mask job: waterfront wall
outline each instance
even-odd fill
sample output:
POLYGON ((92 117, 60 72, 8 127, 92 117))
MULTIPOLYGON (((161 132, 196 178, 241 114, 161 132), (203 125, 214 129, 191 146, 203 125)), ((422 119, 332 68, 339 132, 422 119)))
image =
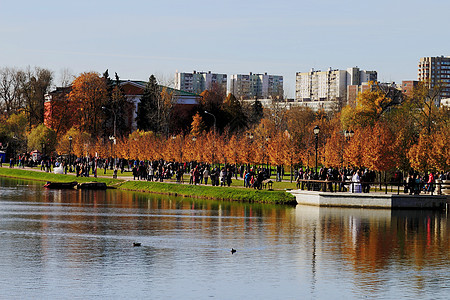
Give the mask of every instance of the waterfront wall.
POLYGON ((365 194, 341 193, 334 193, 318 192, 298 190, 294 190, 289 192, 295 196, 298 204, 331 207, 348 207, 369 208, 414 209, 445 209, 450 201, 450 197, 447 195, 407 195, 377 194, 373 193, 365 194))

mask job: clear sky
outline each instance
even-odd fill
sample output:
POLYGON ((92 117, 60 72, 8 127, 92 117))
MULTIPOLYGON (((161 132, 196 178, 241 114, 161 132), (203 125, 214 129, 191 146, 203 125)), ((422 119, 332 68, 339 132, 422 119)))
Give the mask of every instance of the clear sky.
POLYGON ((279 0, 275 1, 257 0, 224 0, 220 1, 192 0, 172 0, 168 1, 140 0, 117 1, 113 0, 42 1, 0 0, 0 67, 44 67, 54 71, 57 85, 62 69, 69 69, 75 75, 88 71, 104 72, 108 68, 112 77, 116 71, 122 79, 147 80, 152 73, 166 81, 173 78, 176 70, 183 72, 202 71, 230 74, 265 73, 284 76, 285 90, 289 97, 295 97, 295 72, 307 72, 312 68, 323 70, 328 68, 341 69, 357 66, 365 70, 377 70, 379 81, 396 81, 417 79, 417 65, 421 56, 450 56, 450 0, 386 0, 372 1, 350 0, 279 0))

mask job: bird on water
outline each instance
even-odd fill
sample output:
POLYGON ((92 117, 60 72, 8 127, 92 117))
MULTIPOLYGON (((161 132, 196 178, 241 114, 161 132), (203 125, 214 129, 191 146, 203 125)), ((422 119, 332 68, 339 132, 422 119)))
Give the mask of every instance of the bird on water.
POLYGON ((141 243, 135 242, 133 242, 133 247, 137 247, 141 246, 141 243))
POLYGON ((233 248, 231 250, 232 255, 233 254, 237 251, 233 248))

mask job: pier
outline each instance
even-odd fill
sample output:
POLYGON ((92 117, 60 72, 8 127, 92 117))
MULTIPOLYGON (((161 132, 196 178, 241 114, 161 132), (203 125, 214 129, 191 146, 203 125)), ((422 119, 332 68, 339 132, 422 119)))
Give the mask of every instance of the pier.
POLYGON ((292 190, 288 192, 295 196, 298 204, 328 207, 343 207, 366 208, 400 209, 447 209, 450 202, 450 195, 435 195, 425 194, 419 195, 397 194, 371 193, 352 193, 344 192, 338 193, 315 191, 307 191, 298 189, 300 190, 292 190))

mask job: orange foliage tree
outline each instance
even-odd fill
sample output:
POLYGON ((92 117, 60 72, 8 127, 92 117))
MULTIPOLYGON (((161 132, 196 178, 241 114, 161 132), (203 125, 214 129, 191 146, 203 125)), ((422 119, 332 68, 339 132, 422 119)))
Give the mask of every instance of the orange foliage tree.
POLYGON ((77 112, 76 117, 79 121, 80 130, 87 132, 95 136, 97 136, 101 127, 102 117, 104 114, 101 107, 107 102, 107 90, 105 81, 98 73, 92 72, 87 73, 83 73, 74 80, 72 84, 72 90, 69 95, 69 98, 77 108, 77 112))
POLYGON ((335 129, 331 135, 327 140, 324 147, 324 159, 323 161, 325 166, 332 167, 338 167, 343 165, 343 151, 345 140, 345 138, 341 130, 335 129))
POLYGON ((397 160, 396 159, 395 138, 394 136, 386 124, 381 122, 377 122, 373 128, 367 129, 367 137, 371 137, 366 139, 365 148, 363 152, 363 160, 362 165, 376 171, 386 171, 392 169, 395 165, 397 160))
POLYGON ((365 148, 365 143, 368 138, 369 130, 365 128, 354 129, 354 135, 349 141, 345 142, 344 151, 343 153, 344 165, 346 165, 358 167, 363 166, 364 161, 363 160, 363 155, 365 148))

